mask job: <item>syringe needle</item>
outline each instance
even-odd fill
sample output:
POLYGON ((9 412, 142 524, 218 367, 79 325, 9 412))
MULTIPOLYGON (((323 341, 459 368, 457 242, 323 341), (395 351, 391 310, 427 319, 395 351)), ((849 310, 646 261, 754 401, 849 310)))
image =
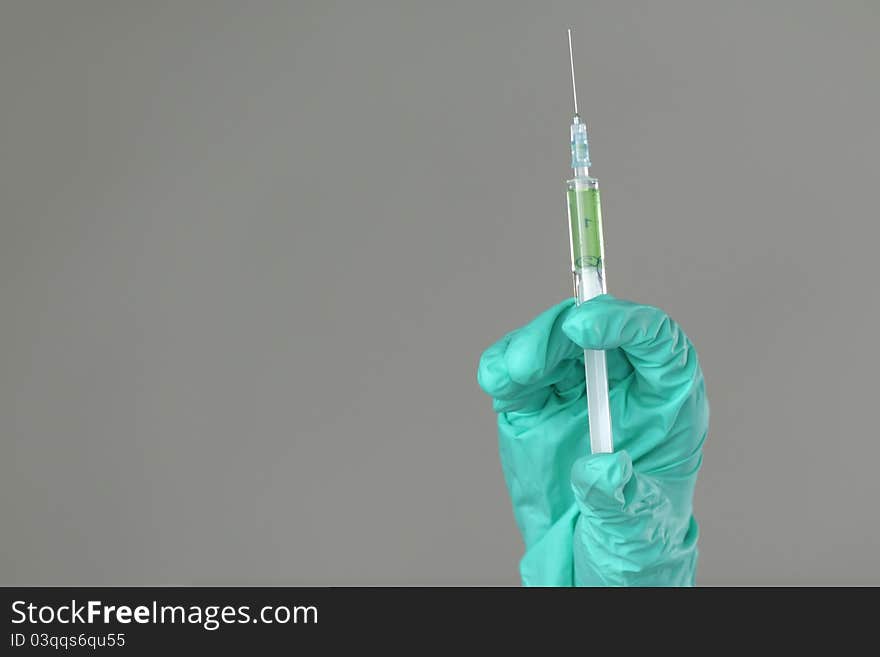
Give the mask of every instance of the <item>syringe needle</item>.
POLYGON ((568 28, 568 40, 570 55, 571 76, 574 105, 574 115, 579 116, 578 109, 574 65, 572 39, 572 28, 568 28))

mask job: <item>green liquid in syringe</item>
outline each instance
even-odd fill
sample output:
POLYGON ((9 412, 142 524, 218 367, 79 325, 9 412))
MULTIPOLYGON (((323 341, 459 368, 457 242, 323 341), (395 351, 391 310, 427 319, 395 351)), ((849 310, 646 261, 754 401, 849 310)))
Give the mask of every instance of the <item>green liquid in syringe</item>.
POLYGON ((590 267, 599 268, 603 266, 603 248, 600 201, 600 193, 598 188, 588 188, 584 189, 569 189, 567 192, 571 230, 572 261, 575 268, 580 269, 590 267))

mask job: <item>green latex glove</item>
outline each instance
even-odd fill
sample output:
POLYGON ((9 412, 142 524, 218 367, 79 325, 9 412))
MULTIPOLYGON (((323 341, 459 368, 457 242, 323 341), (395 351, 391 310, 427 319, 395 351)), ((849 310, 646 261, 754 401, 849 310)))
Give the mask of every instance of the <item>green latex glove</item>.
POLYGON ((709 422, 709 409, 702 374, 694 348, 683 332, 662 310, 601 295, 576 307, 572 298, 546 311, 527 325, 507 335, 482 355, 477 381, 493 399, 498 418, 500 456, 515 515, 527 549, 519 567, 524 586, 693 585, 696 571, 698 528, 692 514, 692 499, 709 422), (614 453, 590 455, 583 357, 583 348, 607 350, 614 453))

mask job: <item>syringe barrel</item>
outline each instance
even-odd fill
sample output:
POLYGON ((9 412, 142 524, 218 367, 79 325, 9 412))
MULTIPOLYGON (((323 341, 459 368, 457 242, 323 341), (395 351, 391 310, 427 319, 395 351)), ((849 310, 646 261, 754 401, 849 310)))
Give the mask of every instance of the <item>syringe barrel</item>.
MULTIPOLYGON (((572 270, 575 295, 578 305, 607 291, 606 285, 601 210, 598 182, 595 178, 580 177, 568 181, 567 190, 572 270)), ((585 372, 591 453, 613 453, 606 357, 605 351, 585 350, 585 372)))
POLYGON ((606 293, 604 251, 600 195, 597 178, 580 177, 567 181, 567 203, 569 219, 571 254, 571 265, 576 284, 575 295, 582 301, 606 293), (583 280, 578 281, 578 273, 583 280))

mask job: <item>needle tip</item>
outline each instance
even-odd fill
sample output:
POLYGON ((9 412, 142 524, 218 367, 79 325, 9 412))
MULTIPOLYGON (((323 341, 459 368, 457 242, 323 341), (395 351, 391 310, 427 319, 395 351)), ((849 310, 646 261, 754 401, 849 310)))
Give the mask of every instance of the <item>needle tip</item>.
POLYGON ((577 98, 575 78, 573 53, 572 36, 572 28, 568 26, 568 41, 570 57, 572 91, 574 103, 574 115, 578 116, 577 98))

